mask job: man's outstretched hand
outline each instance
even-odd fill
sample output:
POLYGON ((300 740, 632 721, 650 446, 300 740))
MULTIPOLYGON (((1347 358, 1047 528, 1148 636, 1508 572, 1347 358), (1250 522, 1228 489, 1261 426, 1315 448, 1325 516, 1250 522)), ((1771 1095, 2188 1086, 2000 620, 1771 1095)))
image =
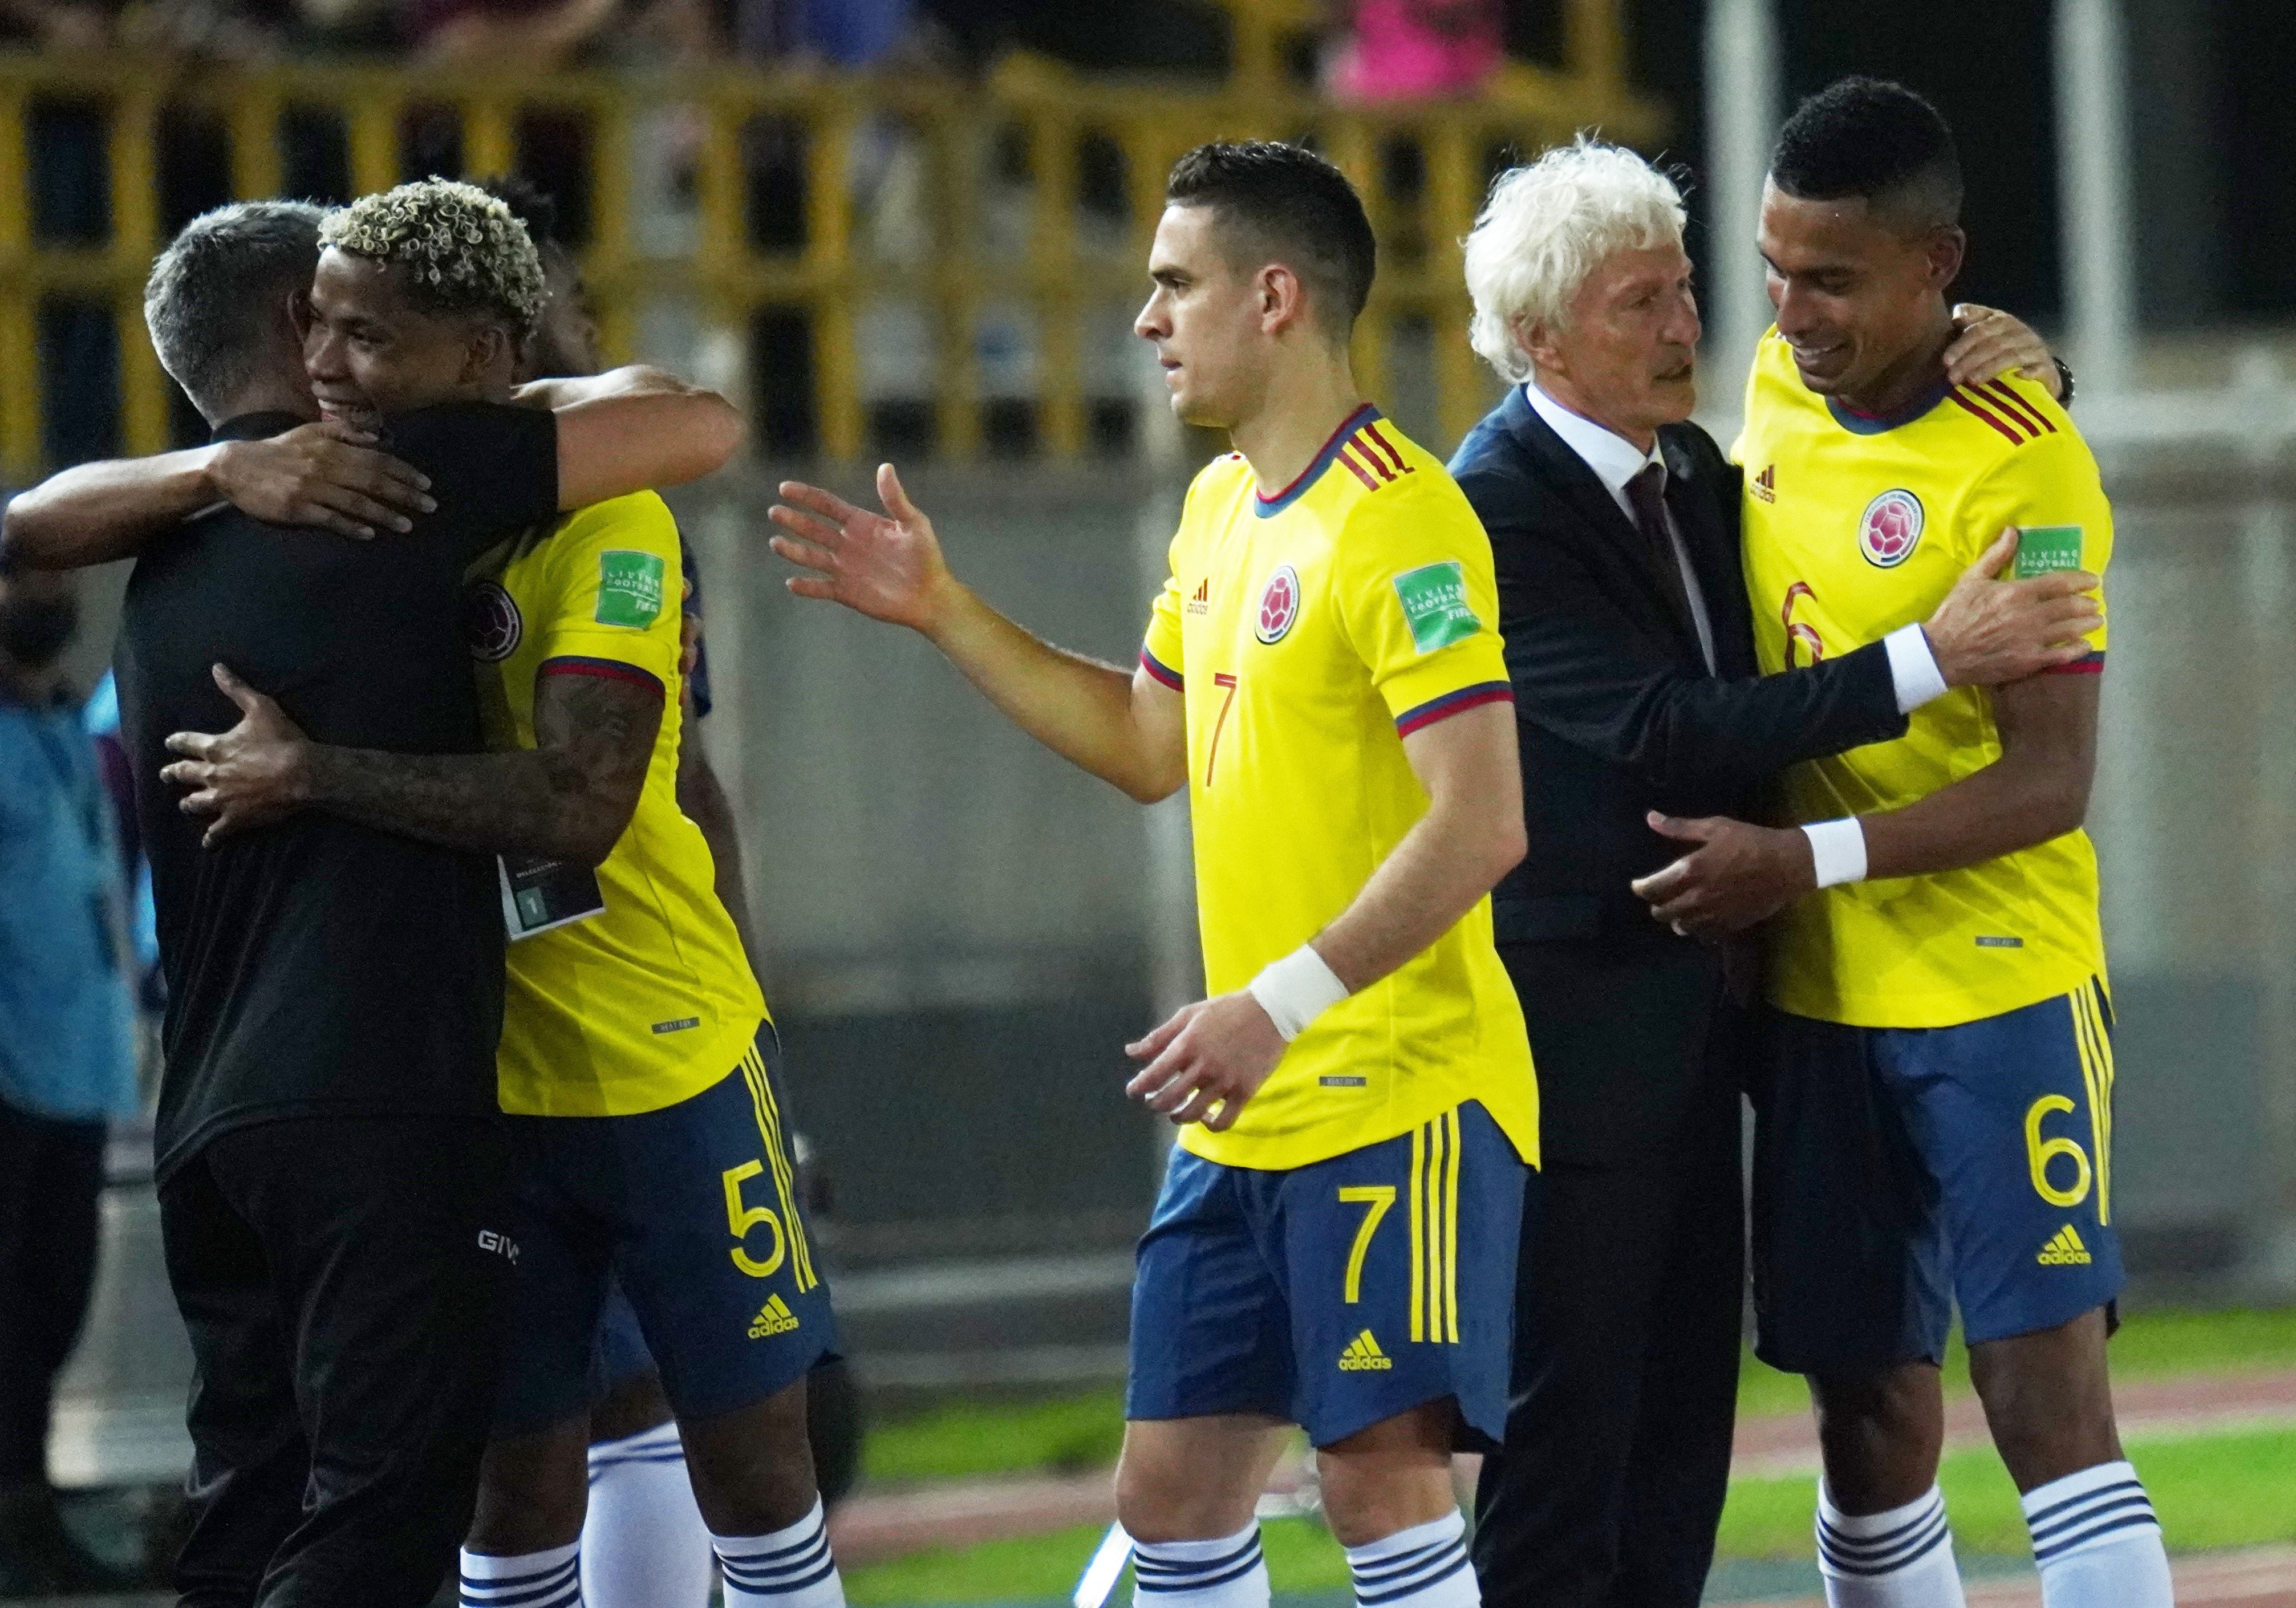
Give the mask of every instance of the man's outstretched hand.
POLYGON ((213 817, 202 838, 203 847, 214 848, 224 837, 284 817, 303 806, 303 759, 309 745, 306 736, 273 700, 253 690, 220 662, 210 669, 216 683, 242 712, 240 723, 219 735, 179 731, 165 739, 167 751, 184 757, 161 768, 162 780, 190 790, 178 802, 183 812, 213 817))
POLYGON ((1654 833, 1693 847, 1681 857, 1631 884, 1633 892, 1650 905, 1653 917, 1685 935, 1712 942, 1760 923, 1816 885, 1814 855, 1808 836, 1798 829, 1771 829, 1725 817, 1679 819, 1652 812, 1647 820, 1654 833))
POLYGON ((779 490, 785 502, 771 507, 768 516, 787 533, 771 537, 773 551, 811 573, 791 577, 785 584, 796 595, 839 603, 865 616, 932 635, 960 588, 946 565, 930 520, 908 500, 891 464, 878 467, 877 488, 884 513, 869 512, 819 488, 795 481, 782 482, 779 490))
POLYGON ((1142 1039, 1125 1046, 1128 1055, 1149 1064, 1127 1085, 1126 1093, 1177 1125, 1199 1120, 1214 1132, 1232 1127, 1244 1104, 1264 1083, 1283 1055, 1285 1042, 1257 998, 1247 990, 1186 1005, 1142 1039))
POLYGON ((2019 531, 2008 529, 1962 576, 1922 628, 1948 686, 2000 685, 2081 660, 2091 651, 2084 637, 2104 623, 2096 592, 2101 583, 2095 574, 2077 570, 2054 572, 2022 580, 2001 579, 2016 555, 2019 531))
POLYGON ((371 538, 381 529, 404 533, 412 529, 412 516, 435 512, 427 476, 376 447, 373 433, 334 420, 299 426, 274 438, 225 442, 217 448, 209 474, 216 492, 242 511, 267 523, 322 529, 358 539, 371 538))

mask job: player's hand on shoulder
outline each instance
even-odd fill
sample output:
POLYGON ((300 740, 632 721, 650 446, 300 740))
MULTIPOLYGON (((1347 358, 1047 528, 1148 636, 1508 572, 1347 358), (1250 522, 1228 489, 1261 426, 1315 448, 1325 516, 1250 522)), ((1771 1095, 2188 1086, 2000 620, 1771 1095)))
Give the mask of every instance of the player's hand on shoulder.
POLYGON ((1631 882, 1633 892, 1651 906, 1652 917, 1684 935, 1712 941, 1759 923, 1816 885, 1814 857, 1807 835, 1797 829, 1772 829, 1720 816, 1685 820, 1652 813, 1648 817, 1652 831, 1691 847, 1690 851, 1655 873, 1631 882))
POLYGON ((2008 529, 1961 577, 1923 628, 1947 686, 2001 685, 2079 660, 2090 651, 2085 637, 2104 623, 2096 593, 2100 578, 2082 570, 2056 571, 2021 580, 2000 579, 2014 558, 2020 532, 2008 529))
POLYGON ((877 472, 877 488, 884 513, 869 512, 823 488, 787 480, 778 489, 784 501, 771 507, 768 516, 788 534, 775 534, 769 541, 774 552, 810 572, 790 578, 786 586, 798 595, 837 602, 871 618, 931 634, 945 613, 955 587, 929 519, 909 501, 891 464, 885 464, 877 472))
POLYGON ((317 528, 362 540, 385 529, 403 533, 412 529, 412 516, 436 511, 427 476, 374 446, 375 436, 349 424, 331 420, 298 427, 275 438, 226 442, 217 451, 210 472, 220 496, 250 516, 272 524, 317 528))
POLYGON ((213 817, 201 841, 210 848, 230 834, 266 824, 292 813, 306 801, 308 738, 275 701, 250 687, 221 663, 211 668, 216 683, 242 712, 239 723, 223 734, 174 733, 165 740, 168 751, 184 757, 162 767, 161 779, 187 791, 177 805, 184 813, 213 817))
POLYGON ((1240 991, 1186 1005, 1144 1038, 1126 1046, 1128 1055, 1149 1064, 1127 1085, 1127 1094, 1178 1125, 1198 1120, 1217 1132, 1233 1126, 1245 1103, 1259 1089, 1283 1056, 1285 1043, 1267 1012, 1249 991, 1240 991))
POLYGON ((1979 384, 2013 372, 2044 386, 2053 397, 2059 397, 2061 380, 2051 349, 2038 333, 2010 313, 1976 304, 1963 303, 1952 309, 1956 336, 1943 356, 1948 377, 1956 385, 1979 384))

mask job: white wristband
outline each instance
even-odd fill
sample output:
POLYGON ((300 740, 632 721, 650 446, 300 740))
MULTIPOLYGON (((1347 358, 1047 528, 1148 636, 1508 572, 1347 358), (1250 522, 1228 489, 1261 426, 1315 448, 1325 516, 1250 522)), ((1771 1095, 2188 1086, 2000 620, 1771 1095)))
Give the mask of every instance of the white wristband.
POLYGON ((1302 945, 1298 950, 1266 966, 1247 987, 1264 1009, 1286 1043, 1294 1040, 1319 1014, 1348 997, 1349 991, 1311 945, 1302 945))
POLYGON ((1816 886, 1821 889, 1865 880, 1867 869, 1866 847, 1860 821, 1855 816, 1802 825, 1800 829, 1808 839, 1812 849, 1816 886))
POLYGON ((1949 690, 1921 624, 1910 624, 1886 634, 1884 640, 1898 712, 1908 715, 1949 690))

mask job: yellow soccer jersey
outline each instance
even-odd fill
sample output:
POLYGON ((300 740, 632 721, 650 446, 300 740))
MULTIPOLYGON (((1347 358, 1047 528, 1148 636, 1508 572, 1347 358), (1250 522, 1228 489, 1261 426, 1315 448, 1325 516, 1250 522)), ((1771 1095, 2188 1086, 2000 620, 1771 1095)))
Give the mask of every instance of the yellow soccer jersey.
MULTIPOLYGON (((1210 993, 1233 992, 1338 918, 1428 807, 1401 738, 1454 712, 1511 698, 1498 635, 1491 547, 1476 517, 1442 465, 1366 406, 1350 418, 1289 489, 1264 499, 1241 455, 1222 456, 1196 477, 1170 548, 1170 577, 1152 611, 1141 661, 1184 697, 1202 951, 1210 993)), ((1326 1012, 1297 1038, 1229 1131, 1185 1127, 1181 1144, 1220 1164, 1273 1169, 1294 1169, 1406 1133, 1466 1100, 1480 1101, 1527 1161, 1537 1161, 1537 1098, 1523 1014, 1494 948, 1488 898, 1422 955, 1326 1012)))
MULTIPOLYGON (((2066 413, 2039 387, 2017 378, 1942 390, 1893 421, 1860 416, 1813 394, 1801 383, 1786 343, 1774 332, 1761 344, 1748 387, 1745 429, 1733 455, 1747 472, 1743 555, 1761 669, 1767 674, 1846 652, 1929 616, 1959 577, 2007 527, 2055 531, 2059 554, 2101 576, 2112 556, 2112 520, 2094 459, 2066 413)), ((1768 986, 1773 1004, 1794 1014, 1867 1027, 1939 1027, 1978 1020, 2074 991, 2104 971, 2095 857, 2087 834, 2079 830, 2028 849, 1948 874, 1836 886, 1798 900, 1776 920, 1768 986)), ((1905 737, 1793 767, 1784 783, 1792 819, 1802 823, 1898 809, 1992 763, 2001 753, 1987 691, 1960 687, 1915 710, 1905 737)), ((2070 671, 2102 672, 2106 631, 2097 629, 2090 655, 2070 671)))
POLYGON ((714 863, 699 828, 680 811, 675 792, 680 734, 680 537, 668 507, 650 491, 593 505, 502 546, 472 567, 469 606, 481 713, 490 748, 533 747, 533 703, 542 677, 593 675, 654 685, 663 692, 663 715, 639 802, 628 826, 596 874, 603 911, 512 943, 497 1077, 502 1109, 515 1115, 621 1116, 656 1110, 688 1098, 726 1077, 737 1064, 766 1014, 763 998, 714 885, 714 863))

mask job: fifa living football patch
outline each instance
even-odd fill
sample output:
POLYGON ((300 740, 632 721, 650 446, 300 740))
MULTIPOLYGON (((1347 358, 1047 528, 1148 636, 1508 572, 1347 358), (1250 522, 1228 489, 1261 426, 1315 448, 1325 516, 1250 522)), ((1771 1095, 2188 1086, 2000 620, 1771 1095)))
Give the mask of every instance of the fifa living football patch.
POLYGON ((1393 582, 1418 653, 1424 654, 1473 637, 1480 631, 1480 624, 1467 601, 1462 563, 1453 560, 1425 566, 1397 575, 1393 582))
POLYGON ((664 599, 665 563, 660 555, 642 551, 610 549, 599 555, 599 587, 594 619, 598 624, 642 629, 651 627, 661 614, 664 599))
POLYGON ((2081 567, 2083 527, 2027 528, 2020 531, 2014 560, 2013 578, 2022 579, 2053 572, 2074 570, 2081 567))

